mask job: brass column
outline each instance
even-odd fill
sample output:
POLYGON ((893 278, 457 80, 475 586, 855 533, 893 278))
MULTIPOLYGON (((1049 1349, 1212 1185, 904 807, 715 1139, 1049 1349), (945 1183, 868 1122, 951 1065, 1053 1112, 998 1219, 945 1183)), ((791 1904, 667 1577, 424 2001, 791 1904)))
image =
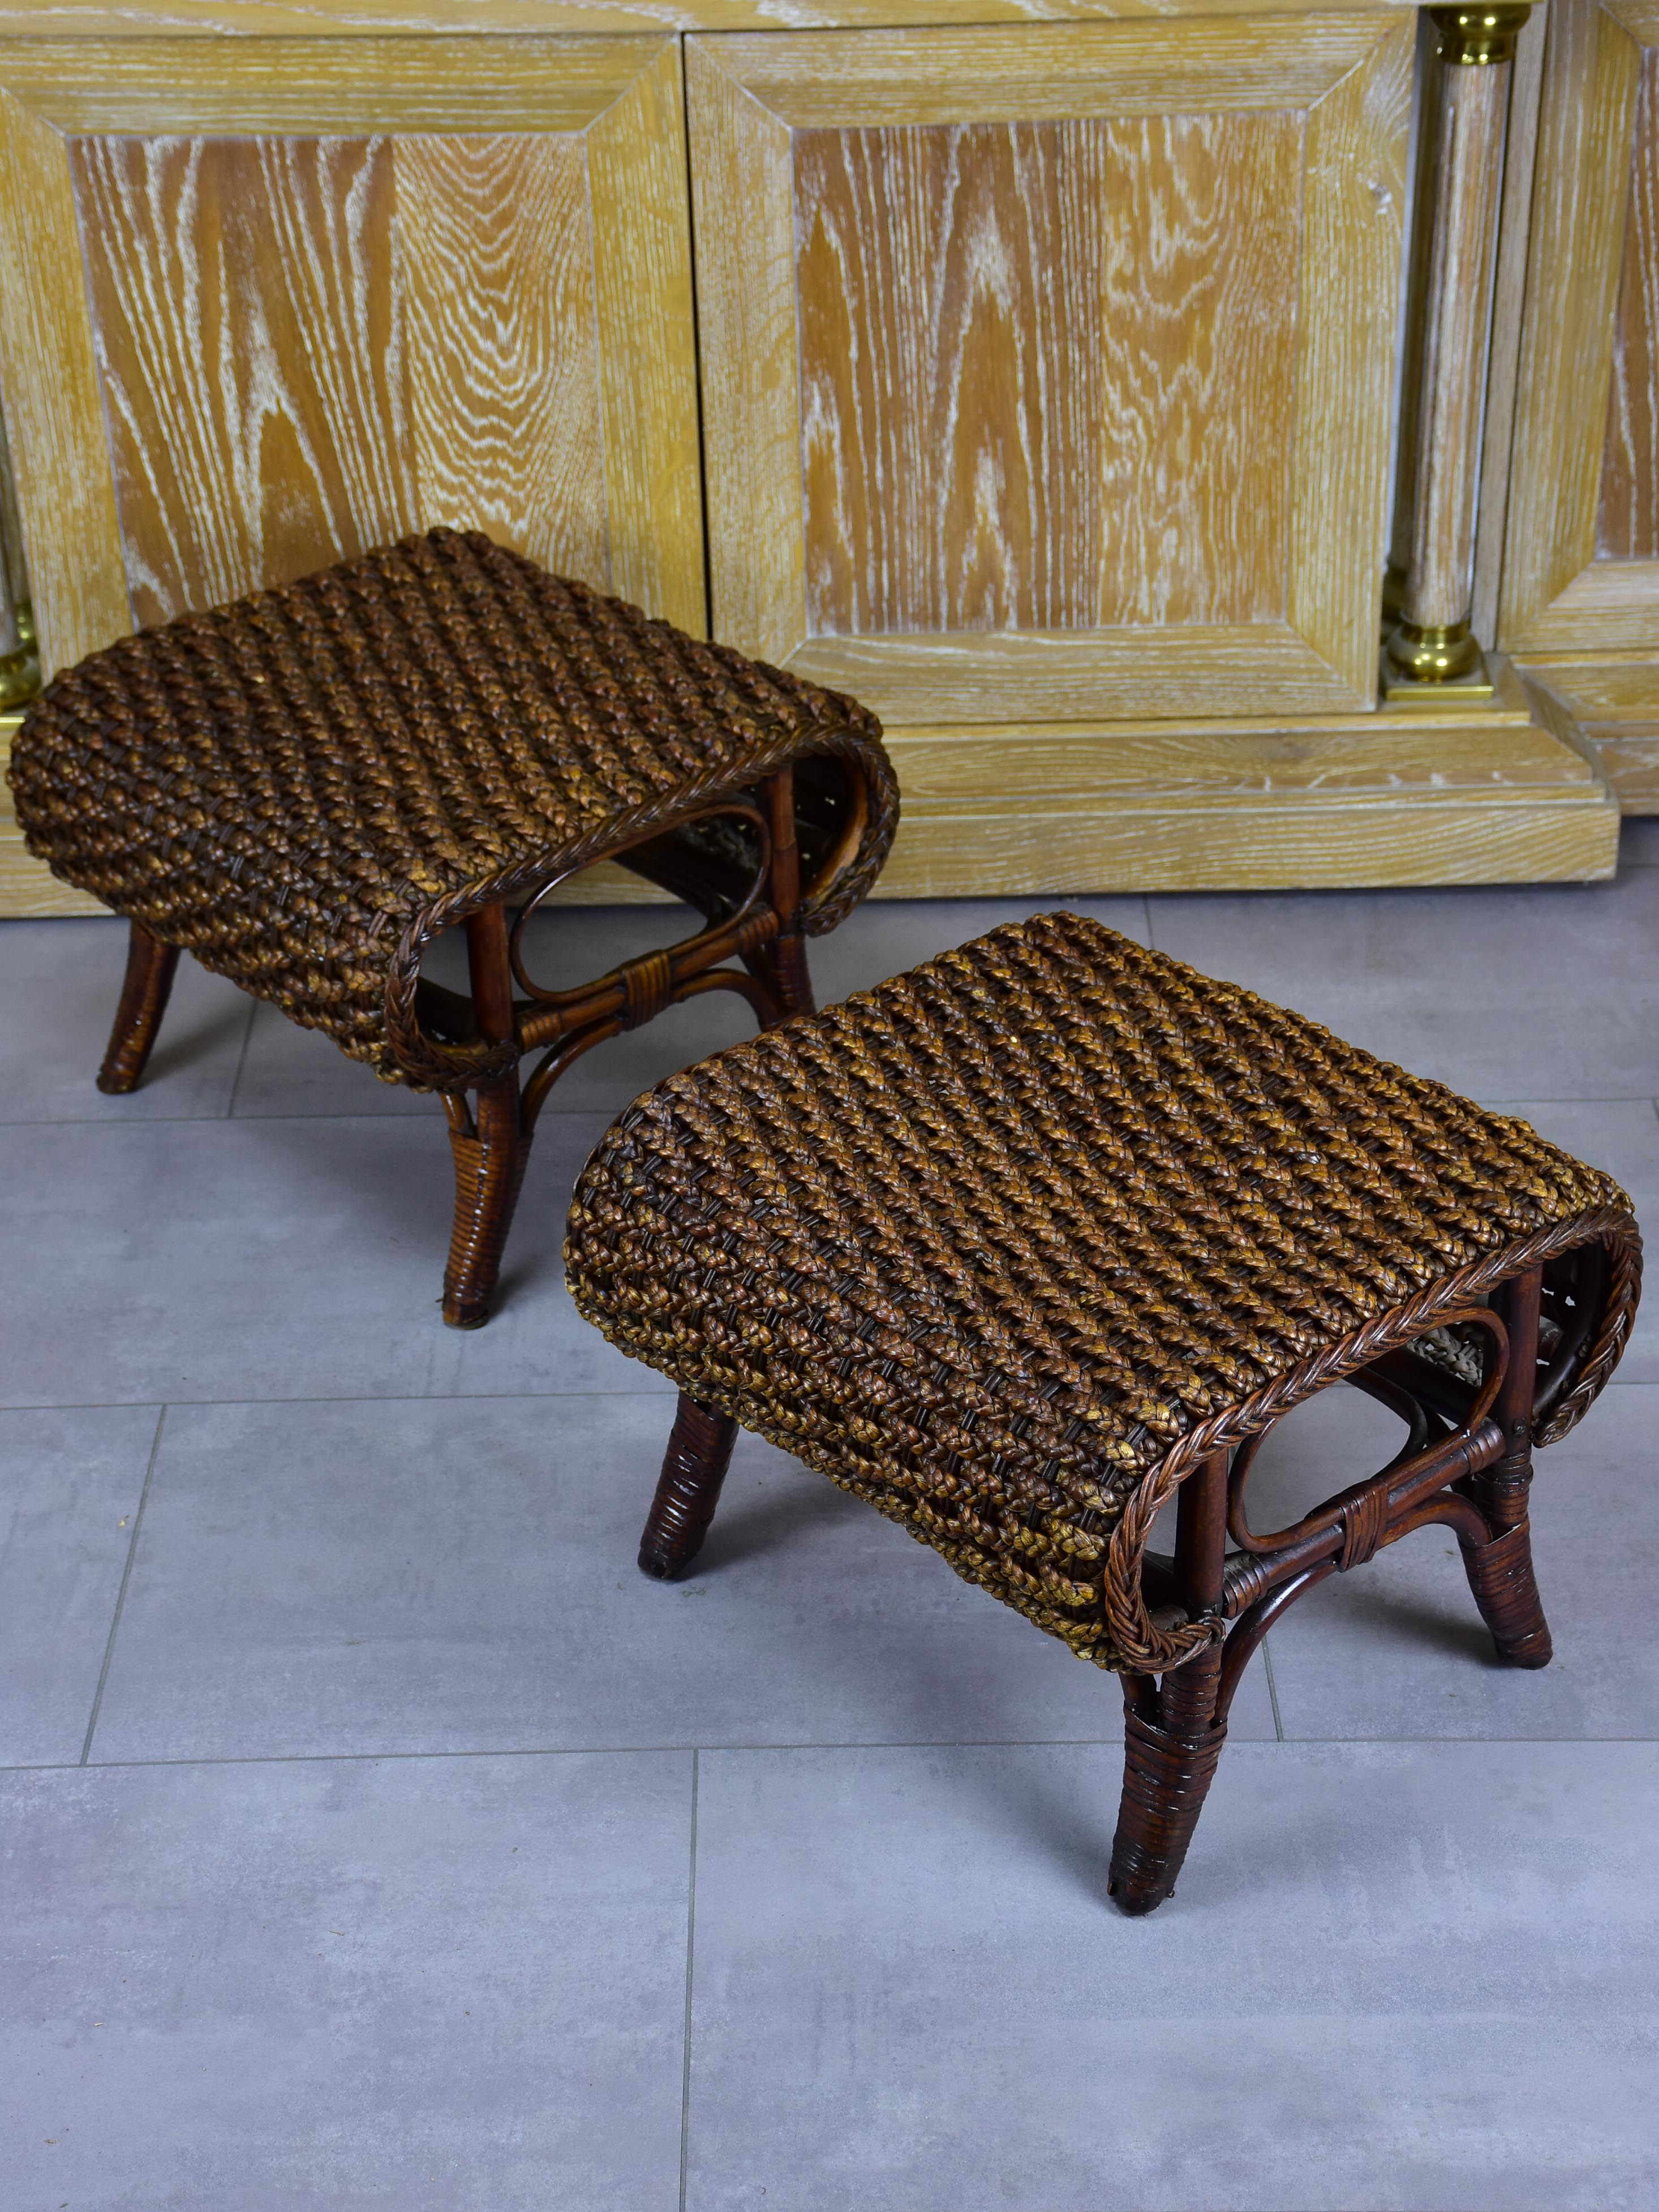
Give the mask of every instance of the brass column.
POLYGON ((1468 696, 1490 697, 1481 650, 1472 632, 1473 562, 1486 370, 1510 83, 1516 39, 1530 12, 1527 5, 1431 9, 1439 39, 1435 153, 1428 174, 1433 196, 1431 241, 1421 323, 1416 422, 1403 427, 1414 443, 1406 571, 1400 596, 1401 619, 1386 643, 1383 687, 1393 696, 1420 687, 1453 687, 1468 696))

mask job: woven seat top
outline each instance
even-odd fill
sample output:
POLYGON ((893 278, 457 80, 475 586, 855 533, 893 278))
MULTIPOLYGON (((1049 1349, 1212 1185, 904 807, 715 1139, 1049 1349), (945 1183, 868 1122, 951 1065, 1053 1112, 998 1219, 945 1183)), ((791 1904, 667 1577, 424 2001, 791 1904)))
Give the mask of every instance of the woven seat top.
POLYGON ((1639 1282, 1639 1237, 1623 1191, 1531 1130, 1343 1043, 1314 1024, 1064 912, 1004 927, 872 990, 703 1061, 639 1098, 601 1141, 576 1188, 566 1252, 575 1303, 613 1341, 901 1521, 965 1574, 1100 1664, 1139 1666, 1103 1601, 1102 1561, 1132 1498, 1142 1537, 1155 1506, 1198 1458, 1261 1429, 1291 1403, 1474 1306, 1522 1268, 1599 1242, 1607 1254, 1595 1322, 1547 1412, 1539 1442, 1563 1433, 1601 1386, 1623 1346, 1639 1282))
POLYGON ((869 888, 890 840, 896 798, 875 720, 852 702, 720 647, 701 643, 583 584, 561 580, 480 535, 439 530, 209 612, 191 614, 112 645, 57 676, 32 709, 14 744, 9 781, 29 848, 58 873, 339 1043, 387 1078, 443 1083, 388 1026, 388 996, 407 1006, 422 947, 434 933, 497 897, 519 894, 801 757, 851 755, 872 787, 864 842, 803 918, 809 931, 831 927, 869 888))

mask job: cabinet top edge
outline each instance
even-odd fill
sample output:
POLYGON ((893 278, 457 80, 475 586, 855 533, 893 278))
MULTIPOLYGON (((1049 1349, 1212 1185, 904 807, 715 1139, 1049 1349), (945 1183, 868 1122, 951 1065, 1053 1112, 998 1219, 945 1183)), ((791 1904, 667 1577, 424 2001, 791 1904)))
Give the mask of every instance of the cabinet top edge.
POLYGON ((454 34, 526 36, 539 34, 625 35, 681 31, 782 32, 839 28, 951 27, 1172 20, 1208 16, 1391 15, 1413 7, 1413 0, 0 0, 0 37, 8 40, 117 39, 180 35, 295 38, 454 34))

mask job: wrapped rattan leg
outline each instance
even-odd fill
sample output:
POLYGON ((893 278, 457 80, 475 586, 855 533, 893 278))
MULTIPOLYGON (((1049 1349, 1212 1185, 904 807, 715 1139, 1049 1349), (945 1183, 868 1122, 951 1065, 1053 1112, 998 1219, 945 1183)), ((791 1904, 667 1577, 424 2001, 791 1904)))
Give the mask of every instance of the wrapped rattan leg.
POLYGON ((1153 1717, 1127 1681, 1125 1690, 1126 1759, 1122 1796, 1109 1877, 1109 1893, 1125 1913, 1136 1917, 1150 1912, 1173 1893, 1226 1737, 1226 1722, 1212 1717, 1222 1656, 1219 1645, 1212 1645, 1164 1680, 1153 1717))
POLYGON ((451 1126, 450 1138, 455 1164, 455 1202, 449 1256, 444 1279, 443 1319, 450 1327, 478 1328, 488 1320, 507 1236, 511 1224, 530 1150, 531 1138, 522 1129, 516 1069, 477 1093, 472 1130, 451 1126))
POLYGON ((1553 1649, 1534 1576, 1528 1512, 1531 1483, 1532 1420, 1542 1272, 1535 1267, 1505 1287, 1499 1297, 1510 1337, 1508 1364, 1493 1410, 1509 1446, 1501 1460, 1474 1476, 1467 1487, 1493 1534, 1492 1540, 1479 1545, 1462 1540, 1462 1559, 1473 1595, 1501 1658, 1516 1667, 1536 1670, 1550 1663, 1553 1649))
POLYGON ((1523 1521, 1486 1545, 1463 1547, 1462 1558, 1471 1589, 1482 1617, 1492 1633, 1499 1656, 1510 1665, 1533 1670, 1549 1665, 1553 1648, 1534 1575, 1528 1523, 1523 1521))
POLYGON ((714 1514, 738 1428, 734 1419, 708 1411, 682 1392, 658 1487, 641 1540, 637 1562, 642 1572, 655 1579, 668 1579, 683 1571, 699 1552, 714 1514))
POLYGON ((161 944, 136 921, 130 924, 128 956, 119 1004, 96 1085, 101 1092, 118 1095, 132 1091, 140 1083, 168 1000, 179 959, 178 948, 161 944))

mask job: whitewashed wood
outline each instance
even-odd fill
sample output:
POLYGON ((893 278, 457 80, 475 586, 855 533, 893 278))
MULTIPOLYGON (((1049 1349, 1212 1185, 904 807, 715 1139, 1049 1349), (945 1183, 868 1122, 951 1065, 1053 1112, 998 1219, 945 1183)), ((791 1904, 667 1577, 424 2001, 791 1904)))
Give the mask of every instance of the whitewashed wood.
POLYGON ((1494 283, 1471 605, 1472 628, 1483 647, 1495 645, 1510 470, 1536 155, 1538 123, 1548 11, 1536 8, 1520 33, 1511 70, 1497 264, 1494 283))
POLYGON ((806 639, 789 653, 787 665, 811 680, 852 692, 889 722, 1003 721, 1017 717, 1064 719, 1151 712, 1171 714, 1259 714, 1273 710, 1312 713, 1363 705, 1318 653, 1286 623, 1035 632, 913 634, 873 637, 833 636, 806 639))
POLYGON ((0 88, 56 129, 65 133, 161 136, 361 134, 387 131, 581 131, 592 123, 663 51, 662 38, 486 37, 475 35, 395 40, 153 38, 121 40, 41 38, 0 40, 0 88))
POLYGON ((792 150, 789 127, 769 112, 711 58, 709 40, 688 40, 685 61, 694 205, 704 435, 703 447, 713 634, 765 661, 783 662, 800 642, 805 628, 800 400, 797 369, 792 150))
MULTIPOLYGON (((1372 702, 1410 37, 1410 21, 1376 18, 1354 22, 1189 26, 1154 46, 1135 27, 810 39, 692 39, 688 53, 715 633, 748 650, 853 689, 896 720, 1109 713, 1153 702, 1165 713, 1364 708, 1372 702), (929 374, 930 323, 881 302, 890 337, 873 371, 862 356, 832 395, 835 322, 800 340, 807 412, 804 435, 797 378, 796 294, 831 268, 849 301, 872 281, 854 269, 846 221, 830 235, 806 137, 793 207, 788 116, 815 132, 830 115, 862 146, 866 93, 883 127, 915 122, 963 143, 954 103, 1024 146, 995 117, 1027 114, 1051 99, 1064 115, 1214 110, 1222 122, 1250 108, 1249 72, 1277 52, 1290 82, 1329 84, 1339 49, 1344 71, 1307 122, 1307 173, 1280 185, 1307 226, 1293 392, 1242 372, 1211 395, 1212 419, 1185 441, 1260 439, 1267 449, 1294 422, 1292 556, 1246 561, 1240 588, 1253 614, 1289 598, 1291 622, 1035 627, 1069 605, 1012 571, 1042 565, 1056 534, 1048 507, 1017 546, 1007 514, 1018 501, 1064 501, 1064 423, 1111 366, 1105 326, 1119 301, 1103 296, 1092 346, 1068 330, 1037 362, 1043 319, 1024 313, 1026 361, 1004 380, 1004 420, 974 431, 971 473, 1020 471, 980 514, 950 517, 933 601, 872 581, 861 617, 837 561, 888 557, 871 539, 870 498, 853 487, 879 391, 929 374), (1048 446, 1011 422, 1042 380, 1048 446), (812 523, 813 605, 799 562, 807 490, 829 510, 812 523)), ((1018 286, 1000 270, 1015 248, 1051 269, 1041 246, 1087 167, 1074 159, 1057 189, 1005 195, 997 219, 1007 244, 984 255, 1011 301, 1018 286)), ((1188 536, 1173 565, 1103 587, 1099 611, 1200 617, 1217 605, 1191 586, 1197 559, 1188 536)), ((884 428, 889 493, 901 469, 941 477, 934 443, 942 428, 911 410, 884 428)), ((869 267, 897 301, 902 288, 872 201, 864 224, 869 267)), ((1236 558, 1245 523, 1232 517, 1202 556, 1218 572, 1236 558)), ((1152 173, 1175 136, 1162 119, 1142 136, 1152 173)), ((1295 252, 1279 207, 1266 226, 1283 252, 1295 252)), ((1158 239, 1164 257, 1185 246, 1172 220, 1158 239)), ((1139 428, 1156 453, 1163 433, 1143 409, 1139 428)), ((1148 533, 1115 550, 1147 560, 1148 533)), ((1264 498, 1259 526, 1271 542, 1273 502, 1264 498)), ((848 352, 870 341, 848 321, 848 352)), ((1123 392, 1121 420, 1146 398, 1123 392)))
MULTIPOLYGON (((1540 110, 1527 301, 1521 340, 1498 639, 1508 651, 1571 650, 1588 642, 1581 614, 1553 612, 1554 605, 1593 562, 1624 223, 1628 191, 1642 43, 1659 35, 1629 4, 1612 10, 1596 0, 1553 0, 1540 110)), ((1659 627, 1638 611, 1624 618, 1602 615, 1599 632, 1609 645, 1659 642, 1659 627)))
MULTIPOLYGON (((755 31, 832 27, 931 26, 1147 17, 1221 16, 1261 12, 1261 0, 0 0, 0 32, 57 31, 113 36, 171 31, 292 36, 312 33, 366 36, 397 32, 556 33, 620 33, 647 29, 755 31)), ((1277 12, 1333 12, 1329 0, 1279 0, 1277 12)), ((1354 13, 1369 12, 1378 0, 1366 0, 1354 13)), ((1411 0, 1380 0, 1382 5, 1408 6, 1411 0)))
POLYGON ((393 268, 394 185, 391 143, 384 138, 100 138, 71 141, 71 158, 134 618, 145 625, 281 582, 406 535, 420 518, 405 410, 404 293, 393 268))
POLYGON ((1480 66, 1440 65, 1432 245, 1425 307, 1413 507, 1401 612, 1419 628, 1449 627, 1469 619, 1472 597, 1476 500, 1510 64, 1480 66))
POLYGON ((0 91, 0 404, 5 409, 17 483, 21 529, 44 673, 48 674, 129 630, 131 623, 95 362, 86 316, 76 221, 66 148, 55 131, 0 91))
POLYGON ((605 484, 612 590, 696 635, 707 628, 701 456, 683 79, 678 44, 666 41, 585 137, 592 217, 596 339, 604 420, 605 484))
POLYGON ((0 79, 22 87, 40 112, 0 94, 4 179, 19 216, 0 231, 26 314, 0 319, 0 380, 21 396, 20 448, 34 438, 21 499, 49 659, 70 659, 131 626, 277 581, 437 520, 489 528, 558 568, 611 583, 692 629, 702 627, 702 562, 684 142, 675 40, 286 41, 258 55, 237 41, 41 41, 0 49, 0 79), (64 139, 41 116, 60 107, 141 123, 163 95, 192 127, 180 135, 126 127, 64 139), (487 132, 374 128, 430 110, 444 121, 496 117, 512 128, 487 132), (304 124, 293 132, 251 132, 259 114, 304 124), (591 125, 593 144, 551 127, 574 116, 591 125), (205 130, 234 110, 244 127, 226 136, 205 130), (614 502, 624 558, 609 544, 614 502))
POLYGON ((1626 221, 1595 537, 1597 561, 1653 560, 1659 556, 1659 54, 1650 46, 1642 52, 1628 205, 1626 221))
POLYGON ((1304 126, 1297 115, 1273 112, 796 134, 795 192, 809 631, 817 634, 1084 629, 1150 623, 1244 625, 1284 617, 1293 412, 1273 401, 1294 382, 1304 126))
POLYGON ((457 135, 402 137, 393 143, 400 289, 407 304, 408 407, 420 524, 476 526, 554 569, 608 585, 610 566, 586 176, 581 138, 549 134, 457 135))
POLYGON ((1377 696, 1377 605, 1387 540, 1387 492, 1395 338, 1404 240, 1405 162, 1414 25, 1408 20, 1387 26, 1367 59, 1315 108, 1310 119, 1296 416, 1288 617, 1291 625, 1327 664, 1346 702, 1370 705, 1377 696))
POLYGON ((893 128, 944 123, 1049 121, 1072 118, 1308 108, 1327 95, 1350 71, 1371 61, 1389 21, 1377 15, 1320 14, 1285 21, 1267 15, 1184 21, 1177 33, 1143 22, 1030 26, 1012 36, 1006 29, 827 31, 811 36, 735 34, 696 40, 705 58, 784 123, 796 129, 893 128))

